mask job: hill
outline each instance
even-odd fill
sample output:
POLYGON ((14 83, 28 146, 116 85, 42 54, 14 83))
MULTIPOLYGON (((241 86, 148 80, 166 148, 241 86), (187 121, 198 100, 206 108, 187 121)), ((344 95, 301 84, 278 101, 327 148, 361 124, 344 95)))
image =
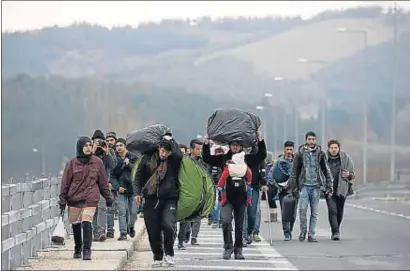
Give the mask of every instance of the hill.
POLYGON ((225 18, 215 21, 205 18, 200 18, 194 22, 178 20, 166 20, 159 24, 151 23, 143 24, 137 28, 121 27, 110 29, 95 25, 79 24, 64 28, 54 27, 32 32, 3 33, 3 75, 12 75, 19 72, 39 75, 54 74, 66 77, 103 76, 118 81, 131 81, 152 83, 164 87, 184 88, 189 91, 207 93, 218 93, 246 101, 260 99, 250 93, 250 89, 260 95, 272 89, 272 77, 281 76, 287 79, 301 79, 309 73, 317 71, 318 67, 301 65, 296 62, 298 57, 318 58, 331 62, 353 54, 361 49, 360 42, 353 36, 336 38, 335 28, 340 26, 361 28, 368 27, 371 35, 370 44, 375 45, 389 39, 389 27, 379 7, 349 9, 345 11, 327 11, 307 21, 297 18, 225 18))
POLYGON ((227 103, 223 101, 218 102, 199 94, 189 93, 181 89, 162 89, 148 84, 135 84, 125 85, 96 78, 83 78, 69 79, 56 76, 42 77, 33 77, 21 74, 2 81, 2 140, 7 143, 2 145, 2 161, 3 165, 2 176, 5 179, 11 176, 22 176, 26 172, 40 174, 41 168, 40 154, 31 151, 35 148, 41 150, 44 145, 48 172, 56 172, 60 169, 63 156, 70 157, 75 156, 75 145, 77 137, 81 135, 87 135, 91 136, 95 129, 101 129, 105 132, 114 131, 120 136, 125 137, 128 132, 154 123, 162 123, 171 127, 178 140, 186 143, 198 134, 203 134, 208 116, 212 114, 215 108, 226 106, 232 106, 245 107, 238 103, 227 103))

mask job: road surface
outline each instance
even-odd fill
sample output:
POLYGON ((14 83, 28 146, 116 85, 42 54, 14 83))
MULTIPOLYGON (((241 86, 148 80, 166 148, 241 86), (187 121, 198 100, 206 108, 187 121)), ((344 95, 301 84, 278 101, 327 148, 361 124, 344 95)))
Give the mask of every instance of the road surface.
MULTIPOLYGON (((345 208, 345 216, 341 231, 342 240, 338 242, 331 241, 327 218, 327 210, 325 202, 321 200, 317 232, 318 243, 299 242, 297 238, 299 231, 299 221, 295 223, 294 240, 284 243, 280 222, 273 224, 274 245, 270 247, 269 242, 268 224, 263 222, 266 216, 266 202, 262 200, 262 213, 261 233, 263 241, 244 248, 245 260, 222 260, 223 245, 221 229, 212 229, 203 219, 198 239, 201 245, 195 247, 188 245, 186 250, 175 249, 176 266, 168 269, 174 270, 196 270, 200 269, 215 270, 297 270, 317 269, 336 270, 407 270, 410 266, 410 207, 408 203, 367 200, 349 200, 345 208)), ((146 235, 141 241, 142 249, 133 256, 127 269, 150 269, 152 258, 146 235)))
MULTIPOLYGON (((299 221, 296 221, 293 241, 284 243, 279 223, 274 223, 274 248, 299 269, 358 270, 408 270, 410 266, 410 216, 405 214, 410 214, 410 205, 406 203, 369 200, 348 200, 345 209, 345 215, 342 223, 341 234, 342 240, 338 242, 331 241, 327 217, 327 210, 325 201, 321 199, 317 232, 318 243, 300 243, 297 239, 299 232, 299 221)), ((265 239, 269 238, 267 223, 262 223, 262 234, 265 239)))

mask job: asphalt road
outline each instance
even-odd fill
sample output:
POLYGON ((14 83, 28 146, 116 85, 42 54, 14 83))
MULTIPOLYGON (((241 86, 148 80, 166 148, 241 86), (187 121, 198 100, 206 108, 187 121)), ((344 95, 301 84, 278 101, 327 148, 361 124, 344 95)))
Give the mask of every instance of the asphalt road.
MULTIPOLYGON (((341 242, 330 241, 330 231, 327 216, 327 209, 325 201, 321 199, 317 232, 318 243, 299 242, 297 238, 299 231, 299 221, 295 222, 294 241, 284 242, 280 223, 273 223, 274 246, 278 253, 284 256, 298 269, 356 270, 408 270, 410 266, 410 217, 399 215, 409 214, 410 205, 406 203, 389 202, 370 200, 348 200, 345 210, 345 214, 341 230, 341 242)), ((269 236, 267 223, 262 223, 261 230, 263 238, 268 240, 269 236)), ((262 202, 263 217, 267 216, 265 202, 262 202)))
MULTIPOLYGON (((297 238, 299 231, 299 221, 295 223, 294 240, 284 243, 280 222, 272 224, 273 232, 273 247, 269 243, 268 223, 263 222, 267 216, 266 202, 262 201, 262 212, 261 234, 264 240, 259 243, 255 243, 243 249, 246 260, 222 260, 223 244, 221 229, 214 229, 206 224, 207 220, 203 219, 198 239, 200 246, 187 245, 186 250, 178 250, 175 245, 175 256, 176 266, 165 268, 173 270, 195 270, 199 269, 214 270, 311 270, 408 270, 410 266, 410 216, 407 216, 410 204, 397 202, 389 202, 370 200, 349 200, 345 208, 345 215, 341 231, 342 240, 337 242, 330 240, 330 234, 327 217, 327 208, 325 202, 321 200, 317 232, 318 243, 299 242, 297 238)), ((149 269, 152 261, 146 234, 140 242, 145 251, 137 252, 133 257, 127 269, 149 269)))

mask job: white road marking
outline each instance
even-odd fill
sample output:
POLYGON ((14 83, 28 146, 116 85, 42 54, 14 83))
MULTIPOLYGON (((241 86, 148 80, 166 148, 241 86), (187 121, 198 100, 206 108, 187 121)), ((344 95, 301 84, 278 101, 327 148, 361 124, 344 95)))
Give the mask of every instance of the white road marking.
POLYGON ((221 228, 212 228, 207 222, 205 218, 201 223, 201 228, 198 237, 199 246, 188 246, 186 250, 176 250, 176 255, 186 258, 200 257, 206 262, 225 263, 223 264, 235 263, 235 266, 219 265, 214 266, 202 265, 184 265, 177 264, 177 268, 220 270, 232 270, 236 269, 243 270, 298 270, 294 265, 289 262, 289 260, 272 247, 268 242, 262 238, 262 242, 253 242, 251 246, 245 247, 243 249, 243 253, 245 257, 245 260, 233 260, 229 261, 221 259, 204 259, 207 256, 222 256, 223 246, 223 237, 221 228), (248 263, 266 263, 268 267, 258 267, 236 266, 241 263, 245 264, 248 263), (211 245, 211 247, 204 247, 200 245, 211 245), (211 252, 211 250, 215 250, 215 252, 211 252))
MULTIPOLYGON (((253 247, 244 247, 243 250, 244 252, 249 251, 258 251, 271 252, 272 250, 271 248, 267 247, 263 248, 253 247)), ((193 249, 196 250, 214 250, 218 248, 213 247, 194 246, 191 246, 190 245, 189 250, 193 249)))
MULTIPOLYGON (((218 265, 214 266, 209 266, 187 265, 176 265, 177 268, 181 268, 198 269, 220 270, 236 270, 234 269, 241 270, 295 270, 293 269, 278 267, 272 267, 266 268, 260 267, 253 267, 233 266, 222 266, 218 265)), ((242 261, 240 261, 235 261, 235 263, 238 263, 242 261)))
MULTIPOLYGON (((247 253, 247 252, 244 247, 243 253, 245 258, 248 257, 257 257, 266 258, 266 260, 269 260, 269 258, 284 258, 281 254, 272 252, 268 253, 247 253)), ((222 258, 222 251, 223 253, 222 249, 221 252, 202 252, 192 251, 188 249, 187 250, 179 251, 175 251, 176 254, 180 254, 177 252, 182 252, 180 253, 184 256, 188 255, 193 256, 197 255, 198 256, 221 256, 222 258)), ((205 261, 207 260, 206 258, 205 261)))
POLYGON ((364 210, 371 211, 378 213, 379 213, 392 216, 401 217, 406 219, 410 219, 410 216, 407 216, 402 214, 398 214, 393 212, 389 212, 373 208, 360 205, 353 204, 349 203, 346 203, 346 205, 351 207, 364 210))
MULTIPOLYGON (((260 260, 250 259, 246 259, 242 262, 247 263, 260 263, 264 264, 268 263, 275 264, 287 264, 288 262, 288 260, 284 259, 264 259, 260 260)), ((218 262, 227 263, 227 261, 223 259, 210 259, 206 261, 209 262, 218 262)))

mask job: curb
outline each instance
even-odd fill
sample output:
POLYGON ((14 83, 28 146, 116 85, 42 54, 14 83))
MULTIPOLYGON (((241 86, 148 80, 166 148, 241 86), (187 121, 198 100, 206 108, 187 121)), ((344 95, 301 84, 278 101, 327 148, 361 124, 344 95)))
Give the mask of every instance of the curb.
POLYGON ((141 239, 146 230, 144 219, 145 218, 141 218, 139 216, 137 221, 141 221, 142 225, 136 228, 136 235, 133 239, 130 246, 129 247, 126 251, 126 252, 125 256, 121 257, 120 262, 116 268, 113 270, 125 270, 125 268, 130 258, 134 255, 135 251, 135 248, 137 244, 141 239))

